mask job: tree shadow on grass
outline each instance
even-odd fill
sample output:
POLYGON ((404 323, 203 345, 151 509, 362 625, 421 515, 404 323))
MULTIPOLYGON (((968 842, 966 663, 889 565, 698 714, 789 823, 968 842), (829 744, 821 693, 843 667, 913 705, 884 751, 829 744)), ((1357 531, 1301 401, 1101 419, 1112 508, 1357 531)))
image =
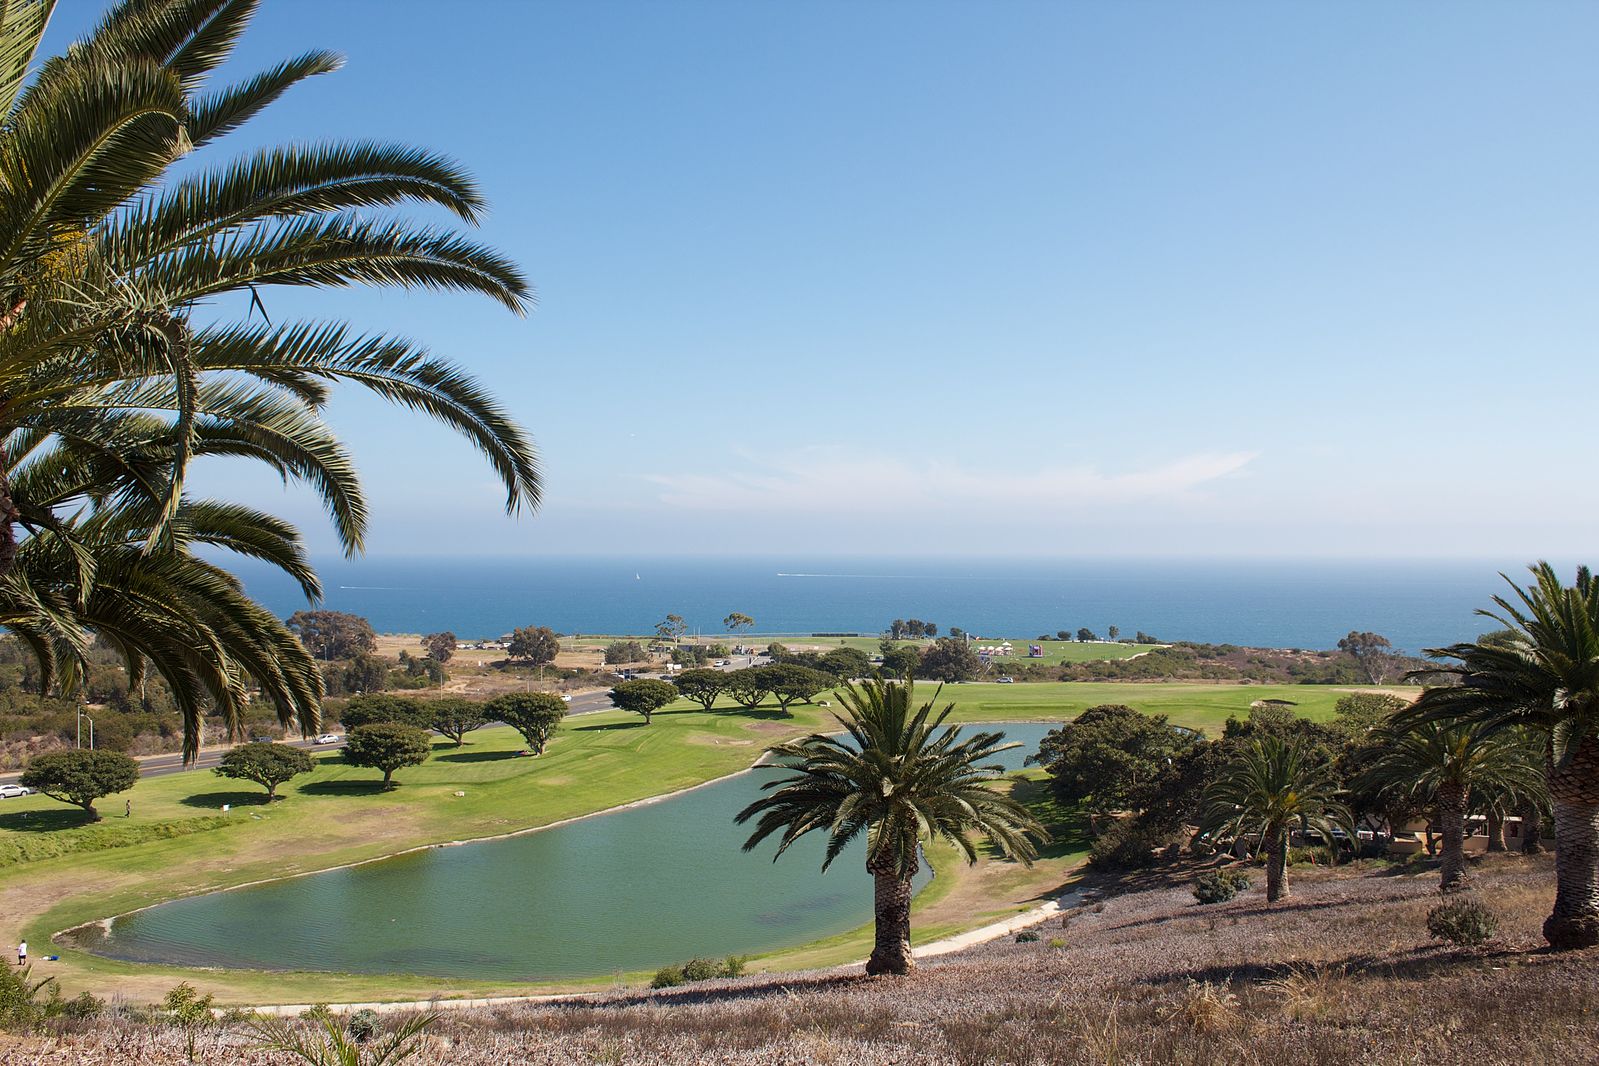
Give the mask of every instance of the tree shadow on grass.
POLYGON ((389 790, 384 787, 382 780, 378 779, 350 781, 328 781, 307 783, 296 790, 302 794, 316 796, 353 796, 382 794, 389 790))
POLYGON ((576 726, 571 731, 606 731, 638 728, 643 727, 647 724, 640 717, 638 720, 616 723, 576 726))
POLYGON ((219 810, 223 805, 240 806, 264 806, 268 802, 265 790, 259 791, 225 791, 195 794, 184 798, 179 801, 186 806, 215 810, 219 810))
POLYGON ((507 750, 489 751, 456 751, 452 749, 450 753, 436 755, 436 761, 444 761, 466 763, 474 763, 507 760, 517 758, 519 753, 507 750))
POLYGON ((37 810, 0 814, 0 830, 24 832, 52 832, 95 824, 90 815, 78 808, 37 810))

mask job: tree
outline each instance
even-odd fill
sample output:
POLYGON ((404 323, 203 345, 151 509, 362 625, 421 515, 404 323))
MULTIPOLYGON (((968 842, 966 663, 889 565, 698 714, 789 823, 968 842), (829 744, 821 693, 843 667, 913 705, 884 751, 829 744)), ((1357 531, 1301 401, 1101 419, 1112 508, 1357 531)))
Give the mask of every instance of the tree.
POLYGON ((767 785, 767 793, 736 815, 738 825, 757 819, 743 850, 750 851, 775 834, 780 836, 774 862, 799 838, 818 829, 828 834, 824 871, 854 839, 865 837, 867 869, 874 879, 875 939, 867 974, 907 974, 915 967, 910 948, 910 904, 922 845, 940 838, 957 846, 970 864, 978 857, 970 836, 978 834, 1007 856, 1029 865, 1048 833, 1023 807, 988 784, 1003 775, 1003 767, 988 760, 1007 748, 1002 733, 981 731, 961 740, 958 727, 945 725, 953 704, 934 715, 930 701, 913 710, 913 683, 872 680, 840 693, 845 713, 836 717, 848 739, 818 734, 768 749, 777 769, 790 775, 767 785))
POLYGON ((550 693, 508 693, 491 699, 484 707, 488 715, 511 726, 521 733, 534 755, 542 755, 551 736, 567 713, 566 705, 557 695, 550 693))
POLYGON ((529 661, 534 665, 543 666, 554 662, 560 650, 560 643, 558 635, 546 625, 514 628, 507 650, 508 654, 511 658, 529 661))
POLYGON ((339 720, 347 731, 361 726, 382 723, 399 723, 422 729, 432 728, 433 716, 431 707, 427 702, 411 697, 381 693, 369 693, 350 698, 339 713, 339 720))
POLYGON ((1599 945, 1599 587, 1586 567, 1579 568, 1572 586, 1564 586, 1550 564, 1541 561, 1530 568, 1534 581, 1524 589, 1505 577, 1514 593, 1492 598, 1497 610, 1478 612, 1497 621, 1512 634, 1503 640, 1458 644, 1426 652, 1443 663, 1426 671, 1457 683, 1426 688, 1416 703, 1396 717, 1396 728, 1407 728, 1427 721, 1468 723, 1492 732, 1522 728, 1536 738, 1544 759, 1546 787, 1554 813, 1556 894, 1553 911, 1542 927, 1545 938, 1556 951, 1599 945))
POLYGON ((652 714, 675 700, 678 695, 677 689, 670 683, 654 679, 639 679, 620 683, 610 690, 609 697, 614 705, 621 709, 639 714, 644 718, 646 726, 650 723, 652 714))
POLYGON ((933 623, 928 622, 923 624, 923 635, 929 638, 937 637, 939 626, 933 623))
POLYGON ((729 674, 720 670, 703 668, 685 670, 674 678, 672 682, 682 696, 699 704, 708 712, 727 686, 729 674))
POLYGON ((725 673, 726 680, 725 691, 738 705, 747 709, 754 709, 763 701, 770 691, 766 683, 766 676, 761 672, 763 668, 751 667, 725 673))
POLYGON ((898 679, 911 677, 917 673, 922 663, 922 650, 913 645, 897 645, 883 654, 882 672, 885 676, 898 679))
POLYGON ((917 670, 918 676, 948 682, 966 681, 976 676, 982 665, 980 658, 967 642, 953 638, 942 638, 937 640, 921 654, 917 670))
POLYGON ((869 657, 857 648, 843 647, 825 652, 817 661, 816 667, 836 679, 849 680, 866 677, 872 673, 872 665, 869 657))
POLYGON ((306 53, 236 85, 215 83, 257 6, 253 3, 118 3, 82 40, 48 61, 36 55, 50 4, 11 3, 0 27, 0 579, 27 565, 27 578, 3 586, 5 624, 25 636, 46 674, 72 678, 90 632, 108 635, 130 670, 156 669, 172 688, 184 721, 185 757, 198 746, 201 717, 213 708, 233 729, 249 686, 274 705, 283 724, 317 725, 318 676, 287 647, 294 641, 282 622, 265 614, 227 576, 192 556, 189 545, 220 543, 224 524, 234 528, 228 547, 280 565, 314 598, 316 577, 280 520, 230 505, 233 519, 223 524, 212 501, 191 501, 185 492, 189 461, 204 454, 267 462, 279 475, 309 485, 323 499, 343 547, 361 548, 368 512, 347 453, 323 419, 330 382, 354 382, 412 410, 422 410, 469 436, 507 486, 507 509, 538 504, 540 487, 536 457, 522 432, 485 390, 410 342, 357 334, 338 322, 282 322, 255 325, 213 313, 191 316, 195 306, 261 308, 277 285, 435 287, 489 295, 515 311, 526 308, 531 292, 515 264, 446 227, 421 227, 388 211, 404 204, 441 205, 469 224, 484 203, 471 178, 452 161, 402 144, 301 144, 246 152, 222 168, 206 167, 201 152, 305 79, 333 71, 340 61, 327 51, 306 53), (197 502, 213 511, 196 534, 187 521, 197 502), (37 545, 24 559, 17 526, 37 545))
POLYGON ((1120 635, 1119 627, 1112 625, 1108 627, 1108 639, 1113 642, 1117 642, 1120 635))
POLYGON ((636 640, 614 642, 607 646, 604 653, 604 664, 609 665, 616 665, 648 661, 649 655, 645 648, 636 640))
POLYGON ((1081 807, 1092 816, 1100 817, 1138 807, 1156 782, 1166 779, 1174 761, 1194 746, 1197 740, 1195 733, 1170 725, 1165 715, 1148 715, 1124 705, 1099 705, 1086 710, 1074 720, 1047 734, 1040 744, 1039 752, 1028 759, 1044 766, 1051 775, 1051 788, 1062 803, 1081 807))
POLYGON ((674 642, 678 641, 687 630, 687 623, 681 615, 675 614, 668 614, 663 620, 655 625, 655 631, 659 640, 674 642))
POLYGON ((1410 705, 1407 700, 1389 693, 1367 692, 1357 692, 1341 697, 1335 705, 1332 727, 1351 738, 1359 738, 1386 726, 1393 715, 1410 705))
POLYGON ((1077 629, 1076 640, 1080 642, 1093 642, 1099 639, 1095 633, 1090 629, 1086 627, 1077 629))
POLYGON ((1073 639, 1071 632, 1065 629, 1057 631, 1055 638, 1063 642, 1070 641, 1073 639))
POLYGON ((457 641, 456 635, 448 630, 427 635, 422 638, 422 645, 425 649, 427 657, 441 664, 449 661, 455 653, 457 641))
POLYGON ((894 619, 890 624, 887 633, 887 638, 892 641, 898 641, 904 639, 907 635, 907 624, 905 620, 901 619, 894 619))
POLYGON ((691 644, 677 646, 672 650, 671 661, 675 664, 683 666, 702 666, 710 660, 710 652, 705 646, 691 644))
POLYGON ((1264 733, 1243 745, 1222 769, 1220 776, 1206 789, 1206 804, 1198 836, 1213 840, 1244 840, 1257 836, 1267 855, 1267 902, 1277 902, 1289 894, 1286 865, 1290 831, 1297 826, 1320 832, 1330 843, 1335 837, 1334 829, 1341 829, 1352 839, 1355 833, 1349 811, 1337 800, 1338 783, 1329 763, 1317 761, 1303 742, 1264 733))
POLYGON ((750 616, 740 612, 732 612, 722 622, 728 630, 736 635, 741 636, 755 626, 755 620, 750 616))
POLYGON ((225 754, 213 773, 225 778, 252 781, 266 788, 268 803, 277 800, 276 787, 301 774, 311 772, 315 767, 314 761, 307 751, 284 744, 259 742, 253 742, 234 747, 225 754))
POLYGON ((780 709, 786 712, 793 702, 810 702, 816 694, 834 684, 833 678, 817 670, 795 664, 773 664, 759 668, 761 684, 776 697, 780 709))
POLYGON ((426 732, 416 727, 397 723, 376 723, 359 726, 349 731, 342 754, 346 762, 354 766, 379 769, 384 772, 383 787, 386 791, 395 787, 392 778, 394 771, 401 768, 423 764, 431 754, 431 742, 426 732))
POLYGON ((58 801, 81 807, 95 822, 102 819, 94 805, 96 799, 132 788, 139 776, 139 767, 136 761, 123 753, 104 750, 80 749, 47 753, 34 757, 19 779, 22 785, 58 801))
POLYGON ((1463 888, 1466 877, 1465 830, 1474 793, 1504 790, 1515 796, 1535 796, 1539 790, 1538 771, 1517 738, 1510 734, 1492 734, 1476 726, 1423 722, 1408 729, 1386 729, 1376 741, 1382 753, 1367 771, 1366 787, 1410 797, 1433 814, 1442 835, 1441 892, 1451 892, 1463 888))
POLYGON ((442 735, 454 741, 456 747, 463 747, 465 734, 482 726, 488 721, 483 704, 459 697, 449 697, 427 701, 425 707, 428 717, 428 725, 442 735))
POLYGON ((392 661, 377 655, 361 653, 350 660, 338 676, 339 688, 346 693, 381 692, 387 686, 389 670, 394 666, 392 661))
POLYGON ((374 652, 377 648, 375 631, 364 617, 345 612, 326 610, 297 611, 288 617, 286 624, 301 640, 311 654, 322 660, 347 659, 374 652))
POLYGON ((1351 631, 1347 636, 1339 640, 1337 647, 1355 660, 1366 680, 1372 684, 1382 684, 1392 668, 1394 660, 1391 643, 1387 638, 1372 632, 1351 631))

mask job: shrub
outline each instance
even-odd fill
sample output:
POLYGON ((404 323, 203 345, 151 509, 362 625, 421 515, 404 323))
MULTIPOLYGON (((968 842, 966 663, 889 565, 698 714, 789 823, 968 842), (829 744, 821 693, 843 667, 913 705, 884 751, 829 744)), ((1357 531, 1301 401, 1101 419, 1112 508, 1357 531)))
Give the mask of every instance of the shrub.
POLYGON ((1431 937, 1464 946, 1475 946, 1484 943, 1493 937, 1498 926, 1492 911, 1476 899, 1463 897, 1436 906, 1427 914, 1427 927, 1431 937))
POLYGON ((1150 867, 1155 863, 1157 837, 1146 829, 1124 822, 1117 822, 1095 839, 1090 851, 1088 863, 1097 869, 1113 871, 1139 869, 1150 867))
POLYGON ((1056 937, 1049 940, 1048 945, 1050 948, 1057 949, 1063 949, 1067 946, 1065 939, 1056 937))
POLYGON ((1030 943, 1039 942, 1041 938, 1037 932, 1029 929, 1018 932, 1014 938, 1016 943, 1030 943))
POLYGON ((105 1001, 86 991, 62 1005, 62 1014, 69 1019, 84 1021, 93 1019, 99 1016, 105 1009, 105 1001))
POLYGON ((743 956, 728 956, 723 962, 721 972, 717 975, 724 978, 736 978, 744 975, 747 959, 743 956))
POLYGON ((48 977, 35 981, 31 975, 32 967, 17 968, 0 963, 0 1030, 27 1031, 36 1027, 45 1019, 59 1014, 63 1009, 59 987, 54 977, 48 977))
POLYGON ((377 1033, 378 1015, 373 1009, 363 1008, 352 1013, 347 1020, 345 1027, 351 1039, 358 1043, 366 1043, 377 1033))
POLYGON ((650 987, 656 989, 673 987, 683 984, 685 980, 683 966, 666 966, 657 970, 651 982, 650 987))
POLYGON ((1300 865, 1334 865, 1336 860, 1332 850, 1325 846, 1299 846, 1289 848, 1287 856, 1287 862, 1289 866, 1300 865))
POLYGON ((682 969, 683 978, 687 982, 705 981, 716 978, 720 972, 720 968, 715 961, 696 957, 683 964, 682 969))
POLYGON ((1248 876, 1240 871, 1219 870, 1206 872, 1196 879, 1193 889, 1194 896, 1200 904, 1209 904, 1223 902, 1231 899, 1249 887, 1251 882, 1248 876))

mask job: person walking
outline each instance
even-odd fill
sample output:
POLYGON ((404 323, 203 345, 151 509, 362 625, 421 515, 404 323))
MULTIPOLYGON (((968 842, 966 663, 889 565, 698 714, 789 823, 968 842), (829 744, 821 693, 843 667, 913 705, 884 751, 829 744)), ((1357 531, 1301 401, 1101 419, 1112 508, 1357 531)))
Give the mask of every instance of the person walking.
POLYGON ((19 942, 17 950, 18 956, 18 966, 25 966, 27 961, 27 944, 25 940, 19 942))
POLYGON ((125 818, 131 817, 131 798, 125 800, 125 818))

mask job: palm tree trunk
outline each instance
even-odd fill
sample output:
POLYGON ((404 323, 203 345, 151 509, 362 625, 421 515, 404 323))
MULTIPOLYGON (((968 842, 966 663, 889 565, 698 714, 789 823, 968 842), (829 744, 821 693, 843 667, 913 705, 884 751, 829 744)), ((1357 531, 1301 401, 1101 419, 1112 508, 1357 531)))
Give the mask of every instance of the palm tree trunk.
POLYGON ((1290 895, 1286 865, 1288 845, 1286 828, 1267 833, 1266 852, 1267 902, 1275 902, 1290 895))
POLYGON ((866 972, 870 975, 890 974, 903 976, 910 973, 915 967, 910 941, 910 914, 912 894, 912 879, 916 871, 915 865, 902 876, 891 868, 873 870, 869 863, 868 869, 874 877, 875 938, 873 951, 867 963, 866 972))
POLYGON ((1544 850, 1541 841, 1542 835, 1541 812, 1539 806, 1533 802, 1529 802, 1520 809, 1521 825, 1521 850, 1523 854, 1541 854, 1544 850))
POLYGON ((1549 766, 1548 780, 1554 815, 1557 891, 1553 912, 1543 925, 1544 937, 1555 950, 1564 950, 1599 945, 1599 739, 1591 735, 1584 738, 1562 767, 1549 766))
POLYGON ((1466 878, 1466 862, 1464 849, 1466 789, 1458 784, 1446 784, 1439 787, 1437 793, 1437 818, 1443 839, 1440 890, 1447 893, 1463 889, 1466 878))
POLYGON ((1486 812, 1488 842, 1487 840, 1487 852, 1508 852, 1504 829, 1504 817, 1496 807, 1490 807, 1486 812))

